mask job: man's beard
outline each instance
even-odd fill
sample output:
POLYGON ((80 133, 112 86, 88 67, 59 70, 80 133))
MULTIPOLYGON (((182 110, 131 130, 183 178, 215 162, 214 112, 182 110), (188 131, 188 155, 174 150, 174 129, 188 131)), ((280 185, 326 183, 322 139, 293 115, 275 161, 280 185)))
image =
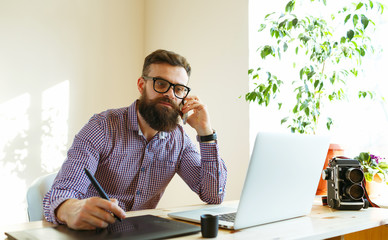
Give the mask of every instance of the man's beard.
POLYGON ((138 101, 138 109, 140 114, 150 127, 155 130, 160 131, 169 132, 173 130, 177 127, 179 120, 178 116, 180 115, 179 105, 178 107, 173 101, 166 97, 162 97, 154 99, 148 99, 146 92, 145 90, 141 96, 138 101), (167 107, 160 104, 159 103, 164 102, 171 104, 172 108, 167 107))

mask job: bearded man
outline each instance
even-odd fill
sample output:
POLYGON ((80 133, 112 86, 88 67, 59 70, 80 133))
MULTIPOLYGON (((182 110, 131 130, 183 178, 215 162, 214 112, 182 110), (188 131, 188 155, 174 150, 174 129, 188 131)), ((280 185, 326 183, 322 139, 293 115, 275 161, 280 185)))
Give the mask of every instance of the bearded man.
POLYGON ((74 141, 52 187, 43 200, 44 215, 47 221, 59 224, 65 224, 74 229, 89 229, 104 228, 115 221, 114 215, 120 218, 125 218, 125 212, 130 211, 155 208, 176 172, 194 192, 205 202, 211 204, 220 204, 224 198, 227 172, 225 164, 219 154, 216 134, 211 125, 208 110, 198 97, 189 95, 190 89, 187 85, 191 72, 191 67, 185 58, 171 51, 157 50, 145 58, 142 74, 136 83, 141 97, 128 107, 110 110, 94 115, 75 137, 74 141), (111 201, 101 198, 84 172, 85 167, 91 172, 106 192, 111 201), (180 124, 181 119, 196 130, 200 148, 199 152, 180 124))

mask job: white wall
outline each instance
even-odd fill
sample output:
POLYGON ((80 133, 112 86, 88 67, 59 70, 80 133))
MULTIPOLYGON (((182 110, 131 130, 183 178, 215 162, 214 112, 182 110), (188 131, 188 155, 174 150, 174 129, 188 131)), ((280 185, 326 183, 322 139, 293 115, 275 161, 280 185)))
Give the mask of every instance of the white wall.
MULTIPOLYGON (((188 57, 193 69, 190 85, 195 93, 207 104, 211 114, 213 127, 218 131, 221 152, 229 168, 227 199, 238 199, 249 157, 248 126, 248 104, 238 97, 247 91, 248 45, 248 1, 229 1, 133 0, 56 0, 0 0, 0 191, 8 196, 0 198, 0 225, 26 221, 25 193, 32 180, 38 176, 58 169, 74 136, 93 114, 111 108, 126 106, 137 98, 136 80, 140 74, 144 57, 156 48, 167 48, 188 57)), ((200 202, 179 179, 174 179, 159 206, 167 206, 200 202)))
POLYGON ((137 77, 140 73, 143 59, 144 5, 142 0, 117 0, 113 1, 93 0, 66 0, 61 1, 41 0, 0 0, 0 190, 2 194, 0 201, 0 224, 25 221, 25 193, 32 180, 44 173, 58 169, 64 158, 67 149, 73 141, 73 137, 93 114, 109 108, 125 106, 138 97, 136 85, 137 77))

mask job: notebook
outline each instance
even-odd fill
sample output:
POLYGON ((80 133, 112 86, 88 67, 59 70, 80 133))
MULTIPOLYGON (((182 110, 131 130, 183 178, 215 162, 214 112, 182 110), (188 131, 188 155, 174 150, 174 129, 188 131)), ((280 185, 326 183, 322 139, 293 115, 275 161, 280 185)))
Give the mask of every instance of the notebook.
POLYGON ((170 217, 187 221, 200 222, 200 215, 205 214, 219 215, 231 213, 235 215, 235 220, 232 222, 222 220, 220 215, 219 226, 223 228, 234 229, 239 229, 253 226, 297 217, 304 216, 310 213, 321 174, 329 146, 329 136, 306 135, 264 132, 259 132, 256 136, 255 142, 241 195, 240 200, 237 206, 227 207, 219 206, 180 212, 174 212, 167 215, 170 217))
POLYGON ((129 217, 124 219, 120 222, 116 221, 116 223, 110 225, 106 228, 92 231, 81 231, 73 230, 63 225, 59 225, 55 227, 51 227, 12 232, 5 232, 9 239, 15 239, 19 240, 28 239, 58 239, 67 240, 80 239, 85 240, 89 239, 93 240, 112 239, 162 239, 192 234, 200 232, 200 227, 195 225, 176 221, 151 215, 141 215, 143 216, 129 217))

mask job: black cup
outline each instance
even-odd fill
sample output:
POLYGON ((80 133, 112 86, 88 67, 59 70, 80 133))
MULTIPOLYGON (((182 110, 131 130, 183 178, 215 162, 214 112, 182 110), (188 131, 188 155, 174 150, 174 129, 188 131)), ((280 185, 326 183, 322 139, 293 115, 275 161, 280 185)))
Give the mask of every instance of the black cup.
POLYGON ((201 229, 202 237, 207 238, 212 238, 217 237, 218 231, 218 216, 216 216, 209 214, 203 214, 205 215, 201 215, 201 229))

